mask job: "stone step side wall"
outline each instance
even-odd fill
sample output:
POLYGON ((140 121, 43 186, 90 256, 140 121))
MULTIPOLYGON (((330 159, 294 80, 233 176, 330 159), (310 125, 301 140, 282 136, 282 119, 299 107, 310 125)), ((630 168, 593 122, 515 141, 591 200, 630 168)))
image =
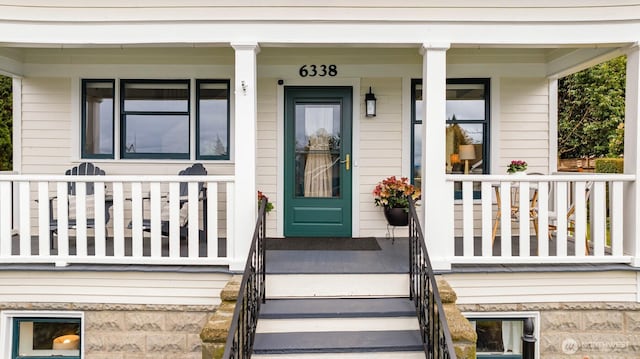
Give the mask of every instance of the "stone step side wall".
POLYGON ((521 304, 469 305, 459 305, 461 310, 467 312, 515 312, 532 311, 540 313, 540 338, 538 338, 540 350, 540 359, 600 359, 604 358, 627 359, 635 359, 640 358, 640 303, 623 302, 615 303, 597 303, 543 303, 521 304))
POLYGON ((476 349, 477 335, 469 320, 462 315, 456 304, 457 296, 455 292, 443 277, 438 277, 437 283, 447 322, 451 335, 456 355, 458 359, 476 359, 476 349))
POLYGON ((136 359, 143 358, 166 359, 201 359, 202 345, 199 334, 209 315, 217 306, 142 305, 96 304, 62 303, 0 303, 0 310, 31 311, 43 310, 56 311, 84 311, 84 359, 136 359))

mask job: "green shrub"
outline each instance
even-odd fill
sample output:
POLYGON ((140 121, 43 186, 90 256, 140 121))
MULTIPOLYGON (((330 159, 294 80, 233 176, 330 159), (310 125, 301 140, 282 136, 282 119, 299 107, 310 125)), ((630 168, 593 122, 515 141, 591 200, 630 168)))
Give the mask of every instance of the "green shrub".
POLYGON ((624 158, 596 158, 595 161, 595 173, 624 173, 624 158))

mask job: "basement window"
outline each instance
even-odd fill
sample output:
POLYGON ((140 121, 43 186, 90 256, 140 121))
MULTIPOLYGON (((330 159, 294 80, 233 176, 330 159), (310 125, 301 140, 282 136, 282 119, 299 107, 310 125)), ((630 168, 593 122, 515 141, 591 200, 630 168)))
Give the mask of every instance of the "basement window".
POLYGON ((478 338, 476 346, 477 358, 488 359, 522 359, 522 338, 523 334, 524 318, 478 318, 476 319, 469 319, 477 334, 478 338))
POLYGON ((0 349, 0 357, 15 359, 44 359, 48 358, 77 359, 82 359, 83 337, 82 313, 76 312, 8 312, 2 312, 2 326, 6 329, 4 338, 0 338, 0 345, 5 347, 0 349))

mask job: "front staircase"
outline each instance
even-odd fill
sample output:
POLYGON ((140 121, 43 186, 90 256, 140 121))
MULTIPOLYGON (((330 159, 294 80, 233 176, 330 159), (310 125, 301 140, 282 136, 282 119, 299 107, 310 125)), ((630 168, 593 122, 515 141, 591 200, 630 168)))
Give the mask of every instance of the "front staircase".
MULTIPOLYGON (((409 299, 408 240, 368 239, 347 239, 343 241, 370 241, 365 246, 335 243, 317 250, 292 250, 283 242, 278 242, 276 251, 267 243, 266 261, 267 265, 266 290, 266 303, 261 306, 252 357, 260 359, 293 358, 388 358, 409 359, 425 357, 415 306, 409 299), (370 244, 373 240, 377 246, 370 244)), ((318 238, 301 240, 322 241, 326 239, 318 238)), ((293 249, 299 246, 291 241, 293 249)))

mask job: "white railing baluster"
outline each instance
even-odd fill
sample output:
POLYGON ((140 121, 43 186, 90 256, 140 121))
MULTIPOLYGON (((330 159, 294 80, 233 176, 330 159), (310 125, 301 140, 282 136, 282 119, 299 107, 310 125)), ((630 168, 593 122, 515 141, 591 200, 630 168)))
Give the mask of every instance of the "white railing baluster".
POLYGON ((567 182, 558 182, 556 185, 556 227, 556 252, 558 257, 567 257, 567 211, 568 207, 567 186, 567 182))
POLYGON ((193 258, 199 257, 199 198, 200 194, 198 190, 199 184, 196 182, 190 182, 188 185, 188 251, 188 257, 193 258))
POLYGON ((12 199, 12 182, 8 181, 2 181, 0 184, 0 257, 7 257, 11 256, 12 244, 12 199))
POLYGON ((501 256, 506 257, 512 257, 511 232, 511 182, 502 182, 500 185, 501 207, 500 229, 501 245, 501 256))
POLYGON ((593 243, 594 253, 595 256, 604 256, 604 250, 606 238, 606 182, 596 182, 593 186, 594 191, 592 199, 593 215, 592 222, 593 220, 593 231, 591 234, 591 239, 593 243))
POLYGON ((106 252, 106 210, 105 202, 106 198, 105 189, 105 182, 94 182, 94 199, 93 203, 94 207, 94 251, 96 256, 105 256, 106 252))
POLYGON ((492 195, 493 197, 492 184, 489 182, 481 182, 481 189, 482 223, 482 256, 486 257, 493 256, 492 243, 493 245, 491 236, 492 234, 493 208, 492 195))
POLYGON ((538 205, 537 209, 538 239, 538 256, 545 257, 549 256, 549 226, 548 228, 549 221, 549 188, 547 182, 538 182, 538 205))
MULTIPOLYGON (((20 215, 20 256, 31 256, 31 217, 29 212, 30 204, 30 182, 19 182, 19 207, 22 213, 20 215)), ((8 218, 12 218, 9 215, 8 218)))
POLYGON ((125 256, 124 219, 124 187, 122 182, 114 182, 112 187, 113 195, 113 236, 114 256, 121 258, 125 256))
POLYGON ((586 203, 586 183, 581 181, 579 182, 575 182, 574 186, 575 190, 573 195, 574 199, 574 207, 575 209, 573 222, 574 230, 575 256, 580 257, 585 256, 587 252, 586 241, 586 226, 587 222, 586 203))
POLYGON ((161 211, 162 207, 161 202, 161 187, 159 182, 152 182, 150 185, 150 193, 151 197, 150 201, 151 225, 151 257, 161 257, 161 229, 161 211))
POLYGON ((464 256, 474 256, 474 239, 473 196, 473 182, 469 181, 462 182, 463 219, 463 250, 464 256))
POLYGON ((218 213, 217 209, 218 199, 218 182, 208 182, 206 190, 206 200, 207 216, 206 221, 207 247, 207 257, 214 258, 218 258, 218 213))
POLYGON ((235 256, 235 241, 230 239, 235 238, 235 234, 233 229, 235 225, 234 223, 235 219, 234 209, 236 204, 235 203, 234 190, 235 192, 235 183, 229 182, 227 185, 227 191, 226 195, 227 201, 227 205, 226 212, 227 210, 226 233, 226 255, 227 259, 232 260, 236 259, 235 256))
POLYGON ((131 225, 132 247, 132 256, 139 258, 143 256, 143 208, 142 183, 138 182, 133 182, 131 185, 131 225))
POLYGON ((51 253, 49 251, 50 245, 50 227, 49 220, 50 222, 49 197, 49 188, 48 182, 38 182, 38 208, 39 242, 39 256, 47 256, 51 253))
POLYGON ((87 257, 87 211, 86 182, 75 182, 76 190, 75 200, 76 212, 76 255, 82 257, 87 257))
POLYGON ((524 257, 530 256, 530 212, 530 184, 526 180, 519 183, 519 199, 518 205, 519 211, 519 256, 524 257))
POLYGON ((57 227, 56 234, 57 252, 59 257, 65 257, 69 256, 69 217, 68 188, 68 182, 57 182, 56 187, 56 199, 57 227))
POLYGON ((612 256, 619 256, 623 255, 623 194, 624 196, 623 187, 623 183, 619 181, 611 181, 610 194, 611 199, 609 203, 610 207, 610 226, 611 252, 612 256))
POLYGON ((180 257, 180 214, 181 210, 180 203, 180 183, 174 182, 169 184, 169 211, 170 209, 169 218, 169 257, 176 258, 180 257))

